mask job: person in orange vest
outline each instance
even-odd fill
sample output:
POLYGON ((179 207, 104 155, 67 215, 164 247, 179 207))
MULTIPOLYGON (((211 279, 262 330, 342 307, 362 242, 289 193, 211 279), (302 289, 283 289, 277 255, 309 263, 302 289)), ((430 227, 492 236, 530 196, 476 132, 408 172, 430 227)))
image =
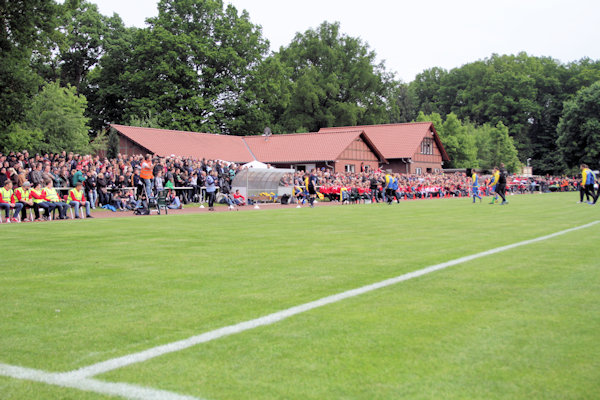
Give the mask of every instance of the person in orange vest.
POLYGON ((140 177, 143 181, 145 186, 146 194, 148 198, 152 196, 153 177, 154 179, 153 170, 153 166, 151 156, 150 154, 147 154, 141 164, 141 168, 140 177))
POLYGON ((27 221, 26 209, 33 209, 35 213, 37 219, 39 219, 39 211, 35 204, 31 195, 31 186, 30 182, 26 181, 22 184, 22 187, 17 188, 15 191, 15 196, 18 202, 22 205, 21 216, 21 221, 27 221))
POLYGON ((7 179, 4 184, 4 185, 0 190, 0 210, 5 209, 6 222, 18 222, 20 221, 16 218, 20 211, 23 206, 21 203, 17 203, 16 200, 13 189, 13 184, 11 180, 7 179), (13 209, 13 217, 14 218, 10 219, 10 209, 13 209))
POLYGON ((79 210, 80 207, 85 207, 86 211, 86 218, 94 218, 91 214, 90 207, 90 202, 86 201, 85 194, 83 188, 83 182, 79 181, 74 188, 69 191, 69 195, 68 199, 69 201, 69 205, 74 208, 75 212, 75 218, 80 219, 79 210))

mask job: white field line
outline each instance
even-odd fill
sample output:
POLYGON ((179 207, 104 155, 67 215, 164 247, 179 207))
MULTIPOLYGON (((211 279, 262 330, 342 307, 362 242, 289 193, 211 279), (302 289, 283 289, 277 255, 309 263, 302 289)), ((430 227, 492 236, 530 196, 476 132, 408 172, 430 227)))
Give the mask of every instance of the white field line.
POLYGON ((32 369, 8 365, 0 363, 0 375, 17 379, 26 380, 89 392, 93 392, 105 395, 118 396, 129 399, 136 400, 201 400, 195 397, 180 395, 172 392, 154 389, 123 383, 110 383, 88 378, 76 379, 65 377, 64 374, 53 373, 32 369))
POLYGON ((62 374, 63 379, 73 380, 87 378, 130 365, 146 361, 162 355, 183 350, 196 345, 263 326, 270 325, 295 315, 379 289, 456 265, 530 244, 543 241, 572 232, 590 227, 599 223, 600 221, 590 223, 536 238, 496 248, 431 266, 382 281, 319 299, 311 302, 296 306, 261 317, 236 324, 224 327, 185 339, 105 361, 62 374))

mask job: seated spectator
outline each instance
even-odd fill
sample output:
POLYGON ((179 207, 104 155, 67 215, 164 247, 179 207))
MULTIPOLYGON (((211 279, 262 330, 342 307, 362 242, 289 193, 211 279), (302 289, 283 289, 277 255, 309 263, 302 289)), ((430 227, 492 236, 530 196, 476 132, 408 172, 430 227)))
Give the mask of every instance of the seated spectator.
POLYGON ((21 221, 27 221, 27 209, 33 209, 37 220, 39 217, 39 211, 35 204, 31 195, 31 185, 29 181, 25 181, 22 186, 15 190, 15 195, 18 202, 22 204, 21 215, 21 221))
POLYGON ((17 217, 19 213, 23 206, 21 203, 17 203, 16 200, 13 189, 13 181, 9 179, 5 181, 4 186, 0 190, 0 210, 5 210, 6 222, 19 222, 17 217), (13 216, 11 220, 10 216, 10 210, 13 209, 13 216))
POLYGON ((41 221, 39 212, 39 208, 43 209, 45 213, 44 218, 46 220, 51 220, 51 216, 53 212, 56 207, 53 203, 46 201, 44 195, 44 190, 41 183, 37 182, 31 190, 30 196, 34 202, 34 211, 36 211, 36 221, 41 221))
POLYGON ((85 207, 86 211, 86 218, 93 218, 90 211, 90 202, 86 201, 85 194, 83 188, 83 181, 77 181, 75 188, 70 190, 68 199, 69 201, 69 205, 74 208, 75 212, 75 218, 78 219, 80 218, 79 211, 80 207, 85 207))
POLYGON ((70 206, 65 202, 60 200, 58 194, 53 186, 53 182, 51 178, 45 181, 46 186, 43 191, 44 200, 50 203, 54 204, 55 208, 58 208, 59 212, 59 219, 67 219, 66 212, 70 206))
POLYGON ((170 209, 181 209, 183 208, 181 202, 179 198, 176 194, 174 190, 170 189, 168 191, 167 198, 168 206, 166 206, 170 209))
POLYGON ((237 189, 233 195, 234 201, 236 205, 241 206, 245 205, 246 203, 245 197, 239 192, 239 189, 237 189))

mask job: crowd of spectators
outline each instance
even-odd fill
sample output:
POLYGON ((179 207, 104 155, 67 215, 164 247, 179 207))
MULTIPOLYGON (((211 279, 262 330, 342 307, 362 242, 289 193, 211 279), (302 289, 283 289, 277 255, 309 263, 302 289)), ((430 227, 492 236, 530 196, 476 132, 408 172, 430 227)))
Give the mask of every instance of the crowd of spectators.
MULTIPOLYGON (((91 209, 102 207, 114 210, 132 210, 139 207, 143 181, 140 177, 144 156, 138 155, 132 156, 120 155, 113 159, 103 157, 62 152, 58 153, 31 155, 26 151, 6 155, 0 154, 0 188, 4 187, 6 181, 10 180, 14 191, 20 188, 29 187, 44 190, 49 184, 60 194, 59 200, 67 206, 56 207, 59 211, 59 218, 66 217, 66 210, 75 202, 75 210, 78 217, 79 205, 84 206, 86 202, 91 209), (68 189, 76 188, 80 183, 85 197, 78 203, 72 199, 68 189)), ((199 202, 203 199, 207 176, 212 174, 221 193, 220 200, 231 205, 243 205, 247 200, 238 193, 231 193, 231 184, 234 177, 243 167, 238 164, 217 160, 197 160, 172 155, 168 157, 151 157, 153 175, 152 186, 154 192, 166 188, 170 189, 168 200, 173 208, 192 202, 199 202)), ((334 172, 326 168, 315 171, 320 194, 332 201, 351 201, 369 200, 377 202, 385 200, 385 170, 379 169, 366 172, 350 173, 334 172)), ((470 196, 470 178, 463 173, 458 172, 451 174, 428 174, 418 175, 396 174, 398 182, 397 199, 416 199, 470 196)), ((529 178, 510 176, 508 184, 509 192, 519 193, 556 190, 577 190, 578 178, 554 177, 549 176, 529 178)), ((294 198, 301 199, 305 194, 304 185, 305 171, 285 174, 279 185, 293 187, 294 198)), ((24 218, 27 208, 35 208, 37 219, 42 219, 38 212, 40 207, 25 203, 31 199, 18 199, 1 199, 5 203, 23 203, 21 212, 24 218)), ((46 218, 50 217, 50 210, 44 208, 46 218)), ((46 197, 45 203, 55 203, 46 197)))

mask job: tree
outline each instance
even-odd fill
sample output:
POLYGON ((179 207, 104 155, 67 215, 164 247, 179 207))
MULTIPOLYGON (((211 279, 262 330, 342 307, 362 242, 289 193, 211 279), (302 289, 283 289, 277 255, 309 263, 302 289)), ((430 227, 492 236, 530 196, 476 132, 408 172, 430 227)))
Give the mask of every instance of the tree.
POLYGON ((59 49, 60 79, 63 85, 71 85, 75 87, 81 92, 84 88, 86 78, 89 72, 98 62, 104 50, 104 36, 110 31, 105 17, 98 12, 97 5, 84 0, 66 0, 62 6, 61 21, 61 30, 62 36, 58 44, 59 49))
POLYGON ((131 56, 128 52, 120 53, 128 59, 117 82, 124 84, 125 110, 121 119, 128 120, 130 116, 143 115, 151 111, 156 115, 161 126, 174 129, 231 133, 231 122, 246 111, 245 105, 240 99, 246 88, 249 80, 267 50, 267 42, 262 38, 260 28, 250 22, 247 12, 238 13, 231 4, 224 8, 223 0, 161 0, 158 5, 159 12, 157 17, 148 20, 149 28, 135 31, 131 56))
POLYGON ((515 147, 513 139, 509 135, 509 130, 501 121, 497 125, 489 130, 490 140, 490 164, 496 166, 500 166, 501 163, 504 163, 507 170, 512 173, 519 171, 521 165, 518 156, 518 152, 515 147))
POLYGON ((57 82, 46 84, 40 92, 33 99, 25 118, 21 123, 11 125, 11 130, 6 132, 3 141, 7 143, 4 151, 25 149, 35 152, 47 152, 74 151, 87 154, 91 149, 88 133, 87 119, 84 114, 87 103, 85 97, 76 94, 76 88, 71 86, 64 88, 57 82))
MULTIPOLYGON (((127 123, 133 112, 128 116, 130 105, 130 100, 135 96, 132 92, 132 84, 130 78, 132 74, 130 70, 134 68, 128 66, 134 64, 134 50, 138 45, 138 40, 143 40, 137 28, 126 28, 118 14, 107 19, 107 25, 109 29, 104 38, 104 54, 100 59, 98 65, 90 71, 87 79, 88 83, 82 92, 88 100, 88 107, 87 114, 90 118, 90 124, 94 132, 103 129, 111 123, 127 123)), ((143 97, 143 92, 138 95, 143 97)))
POLYGON ((473 62, 447 72, 438 68, 427 69, 409 85, 416 97, 417 108, 426 112, 436 111, 442 115, 447 115, 453 111, 461 121, 476 123, 479 127, 487 123, 494 128, 500 121, 509 129, 509 135, 513 137, 521 161, 531 158, 531 164, 537 173, 559 173, 565 169, 556 146, 557 134, 556 128, 561 115, 563 102, 575 95, 576 91, 600 78, 600 63, 586 59, 565 65, 548 57, 533 57, 523 53, 516 55, 493 55, 486 59, 473 62))
POLYGON ((454 113, 447 114, 445 122, 438 113, 433 113, 429 115, 420 112, 417 118, 417 122, 431 121, 435 128, 450 159, 449 163, 445 165, 448 168, 475 168, 479 166, 477 158, 478 150, 476 144, 476 140, 472 130, 466 128, 454 113))
POLYGON ((44 37, 52 32, 55 25, 56 5, 53 1, 43 0, 0 0, 0 133, 10 126, 22 120, 31 98, 37 92, 42 81, 32 69, 30 64, 32 53, 39 49, 44 37))
POLYGON ((417 116, 417 110, 416 106, 417 102, 417 98, 410 86, 400 82, 390 82, 391 88, 388 89, 390 93, 388 100, 389 123, 405 123, 414 120, 417 116))
POLYGON ((600 80, 588 87, 580 90, 573 100, 565 101, 562 116, 558 125, 558 136, 557 144, 563 158, 567 165, 572 166, 577 166, 582 163, 586 163, 593 168, 600 168, 600 80))
POLYGON ((338 23, 323 22, 315 31, 311 29, 302 34, 298 33, 290 45, 280 49, 278 54, 282 63, 290 73, 289 79, 292 83, 290 103, 281 117, 285 129, 292 132, 304 127, 311 131, 316 131, 323 127, 350 125, 375 124, 389 121, 389 113, 387 107, 387 99, 391 94, 390 90, 393 76, 385 71, 383 64, 375 64, 375 53, 359 39, 342 34, 338 23))

